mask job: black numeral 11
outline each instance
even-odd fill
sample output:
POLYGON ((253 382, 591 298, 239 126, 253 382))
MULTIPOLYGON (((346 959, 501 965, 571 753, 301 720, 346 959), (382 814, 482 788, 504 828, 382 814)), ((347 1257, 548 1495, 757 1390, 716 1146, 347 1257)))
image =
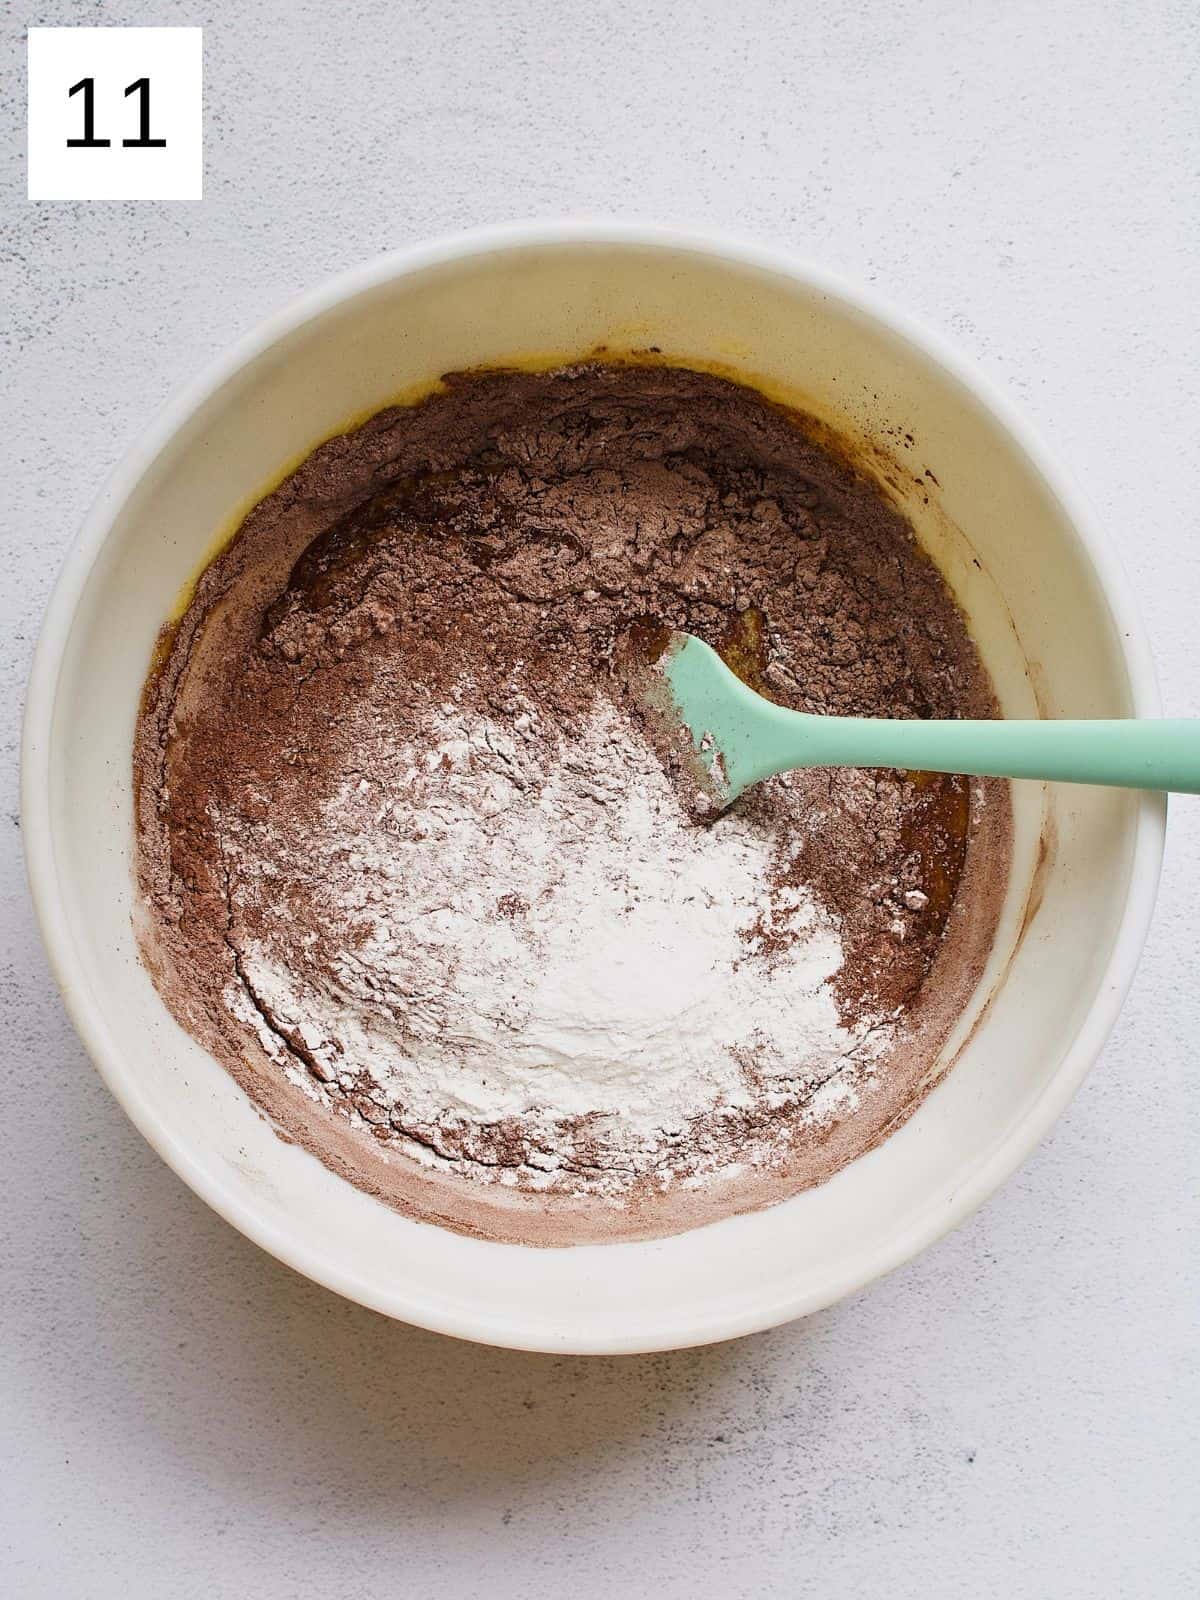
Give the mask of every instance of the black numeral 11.
MULTIPOLYGON (((69 99, 81 91, 83 96, 83 138, 70 138, 66 141, 68 148, 105 148, 111 146, 111 139, 95 137, 95 101, 94 78, 86 76, 68 90, 69 99)), ((150 80, 144 77, 136 80, 124 89, 125 98, 137 93, 139 99, 139 129, 137 138, 123 138, 121 146, 129 148, 165 148, 167 140, 152 138, 150 132, 150 80)))

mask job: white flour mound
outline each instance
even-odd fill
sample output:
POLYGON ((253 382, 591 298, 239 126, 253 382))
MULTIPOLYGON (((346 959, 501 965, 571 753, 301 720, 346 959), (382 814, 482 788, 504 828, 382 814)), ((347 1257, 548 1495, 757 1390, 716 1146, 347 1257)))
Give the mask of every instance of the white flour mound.
MULTIPOLYGON (((275 1024, 274 1031, 235 985, 225 995, 231 1010, 255 1027, 272 1057, 313 1096, 327 1100, 352 1090, 365 1121, 390 1122, 406 1152, 435 1167, 462 1161, 439 1134, 515 1119, 532 1148, 519 1172, 503 1164, 472 1170, 483 1181, 551 1185, 585 1118, 602 1138, 612 1171, 590 1174, 588 1188, 616 1193, 641 1176, 702 1178, 734 1161, 718 1137, 688 1148, 693 1119, 792 1105, 810 1123, 847 1112, 891 1033, 890 1026, 843 1027, 829 983, 843 963, 838 929, 806 890, 770 888, 774 841, 737 814, 701 830, 685 818, 662 766, 607 702, 602 701, 548 770, 532 712, 507 729, 447 703, 421 739, 398 747, 387 785, 350 775, 323 807, 324 828, 304 843, 305 865, 338 952, 333 963, 298 964, 250 938, 241 943, 244 976, 275 1024), (279 1040, 281 1028, 301 1041, 312 1068, 306 1072, 279 1040)), ((246 890, 261 897, 274 870, 295 879, 296 860, 240 861, 246 890)))

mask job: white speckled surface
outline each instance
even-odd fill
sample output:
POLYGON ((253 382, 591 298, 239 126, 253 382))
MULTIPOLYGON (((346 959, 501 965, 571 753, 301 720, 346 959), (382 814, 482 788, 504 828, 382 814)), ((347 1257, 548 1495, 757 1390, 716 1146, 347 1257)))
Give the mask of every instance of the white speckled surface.
POLYGON ((1196 1593, 1198 1072, 1195 889, 1200 880, 1200 801, 1175 802, 1159 916, 1135 990, 1100 1065, 1050 1140, 980 1216, 882 1285, 807 1323, 706 1351, 643 1359, 553 1359, 473 1348, 389 1323, 293 1276, 208 1212, 139 1140, 86 1061, 50 984, 24 887, 15 803, 18 715, 30 648, 57 565, 103 475, 163 396, 248 325, 305 285, 384 248, 478 221, 593 210, 735 229, 792 245, 885 291, 945 330, 1013 391, 1090 489, 1119 544, 1155 640, 1168 712, 1199 715, 1200 291, 1200 15, 1184 0, 851 3, 463 0, 210 0, 204 8, 57 2, 6 23, 2 225, 6 470, 0 616, 4 798, 0 858, 0 1058, 3 1062, 0 1241, 0 1593, 18 1600, 455 1596, 852 1596, 1173 1600, 1196 1593), (23 200, 23 23, 202 22, 206 29, 207 195, 202 204, 38 204, 23 200))

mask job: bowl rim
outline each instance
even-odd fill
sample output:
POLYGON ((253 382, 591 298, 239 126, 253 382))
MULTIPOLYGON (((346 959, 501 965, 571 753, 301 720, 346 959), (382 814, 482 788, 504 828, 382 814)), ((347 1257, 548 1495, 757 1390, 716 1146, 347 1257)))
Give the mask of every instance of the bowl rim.
POLYGON ((139 1131, 189 1187, 244 1235, 305 1276, 384 1314, 440 1333, 517 1349, 581 1353, 629 1353, 695 1346, 762 1330, 827 1307, 914 1257, 976 1211, 1034 1150, 1075 1094, 1110 1033, 1133 978, 1152 918, 1165 843, 1166 796, 1145 794, 1137 808, 1124 913, 1094 1001, 1056 1072, 1005 1139, 954 1193, 922 1208, 907 1228, 816 1290, 782 1292, 740 1312, 716 1304, 706 1318, 644 1332, 576 1333, 548 1344, 544 1330, 495 1317, 484 1304, 466 1314, 403 1286, 385 1289, 345 1271, 227 1189, 147 1104, 81 975, 59 880, 50 802, 51 735, 65 650, 85 585, 113 524, 145 472, 195 411, 254 357, 337 305, 392 280, 490 253, 558 246, 612 246, 690 253, 796 280, 895 332, 963 386, 1010 437, 1053 492, 1093 567, 1114 622, 1136 716, 1160 716, 1161 704, 1150 648, 1133 593, 1113 546, 1083 493, 997 384, 932 330, 875 292, 794 252, 725 233, 696 231, 633 220, 575 218, 490 225, 445 235, 372 258, 302 293, 237 339, 170 396, 108 474, 63 562, 35 647, 27 691, 21 743, 21 820, 28 881, 49 962, 74 1027, 104 1081, 139 1131))

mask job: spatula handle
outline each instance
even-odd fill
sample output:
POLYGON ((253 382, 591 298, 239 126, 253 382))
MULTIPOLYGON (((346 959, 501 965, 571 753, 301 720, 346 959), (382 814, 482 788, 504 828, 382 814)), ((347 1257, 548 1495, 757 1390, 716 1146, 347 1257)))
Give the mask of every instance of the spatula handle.
POLYGON ((1200 793, 1200 720, 1154 720, 928 721, 803 717, 804 728, 795 728, 790 757, 781 761, 776 771, 800 762, 804 765, 882 766, 986 776, 1000 776, 1200 793))

